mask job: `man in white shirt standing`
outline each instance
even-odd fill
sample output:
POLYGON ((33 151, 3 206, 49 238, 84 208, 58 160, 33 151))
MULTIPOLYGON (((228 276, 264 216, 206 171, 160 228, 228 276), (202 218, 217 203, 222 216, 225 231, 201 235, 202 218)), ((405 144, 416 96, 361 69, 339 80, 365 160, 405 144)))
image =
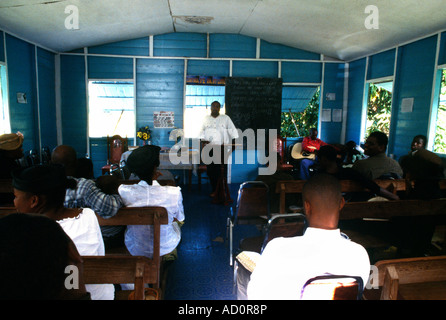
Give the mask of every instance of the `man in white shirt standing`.
POLYGON ((224 145, 230 145, 233 139, 239 138, 238 132, 229 116, 220 113, 221 104, 217 101, 211 103, 211 114, 205 117, 199 135, 202 142, 205 145, 209 144, 212 148, 208 154, 202 154, 202 157, 206 158, 206 156, 212 157, 212 162, 204 161, 207 166, 207 173, 211 184, 212 190, 211 197, 215 196, 216 186, 221 173, 221 166, 224 165, 224 174, 227 175, 227 163, 226 165, 224 156, 229 151, 224 148, 224 145), (221 153, 221 157, 215 154, 218 151, 221 153))
POLYGON ((265 248, 256 265, 255 269, 251 275, 247 290, 248 299, 269 300, 281 299, 280 300, 300 299, 301 289, 308 279, 325 274, 359 276, 363 279, 363 286, 367 284, 370 272, 370 262, 366 250, 360 245, 349 240, 342 236, 338 227, 339 214, 345 202, 342 196, 339 181, 331 175, 323 174, 317 174, 308 180, 304 187, 303 192, 304 207, 307 220, 309 226, 303 236, 285 238, 281 237, 271 240, 265 248))

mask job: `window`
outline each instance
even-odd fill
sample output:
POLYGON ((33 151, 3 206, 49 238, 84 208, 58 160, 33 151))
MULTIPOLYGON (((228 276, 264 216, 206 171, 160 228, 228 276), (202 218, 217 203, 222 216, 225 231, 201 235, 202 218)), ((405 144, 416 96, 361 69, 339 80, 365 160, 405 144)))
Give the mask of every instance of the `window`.
POLYGON ((0 134, 9 133, 11 132, 10 123, 9 113, 8 94, 7 86, 6 67, 5 65, 0 64, 0 134))
POLYGON ((280 135, 283 137, 303 137, 308 135, 311 128, 318 128, 319 106, 320 87, 287 86, 284 86, 282 90, 282 105, 281 124, 280 135))
POLYGON ((218 101, 221 105, 220 114, 225 114, 225 85, 186 85, 186 108, 184 116, 184 133, 186 138, 199 138, 199 134, 202 122, 205 116, 210 114, 210 106, 213 101, 218 101))
POLYGON ((393 81, 388 81, 384 82, 374 83, 369 83, 366 121, 365 136, 364 140, 371 132, 375 131, 379 131, 384 132, 388 137, 390 130, 391 110, 392 100, 392 91, 393 81))
POLYGON ((436 120, 435 136, 434 140, 433 151, 440 153, 446 153, 446 69, 443 69, 441 73, 441 81, 439 95, 438 108, 436 120))
POLYGON ((118 134, 122 137, 134 138, 136 130, 135 117, 134 88, 133 82, 123 81, 89 81, 88 89, 89 99, 89 137, 94 138, 110 136, 118 134))

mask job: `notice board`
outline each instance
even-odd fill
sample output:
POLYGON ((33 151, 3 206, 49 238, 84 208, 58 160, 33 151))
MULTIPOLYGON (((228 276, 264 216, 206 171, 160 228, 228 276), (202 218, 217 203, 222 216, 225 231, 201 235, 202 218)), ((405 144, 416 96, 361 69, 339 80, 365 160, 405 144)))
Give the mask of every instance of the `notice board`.
POLYGON ((232 120, 236 128, 243 131, 251 127, 255 133, 257 129, 277 129, 280 134, 282 91, 282 79, 276 78, 233 77, 228 77, 225 82, 225 103, 226 113, 232 120))

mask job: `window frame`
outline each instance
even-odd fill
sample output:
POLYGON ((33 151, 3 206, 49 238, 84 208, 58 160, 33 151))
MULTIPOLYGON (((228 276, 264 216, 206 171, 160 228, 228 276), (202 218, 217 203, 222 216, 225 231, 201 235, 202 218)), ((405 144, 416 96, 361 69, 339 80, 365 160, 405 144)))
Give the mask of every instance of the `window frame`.
POLYGON ((136 140, 136 130, 137 132, 136 123, 136 82, 132 79, 106 79, 90 78, 87 82, 87 90, 88 112, 88 116, 87 120, 88 126, 88 139, 92 139, 102 138, 116 134, 120 134, 118 133, 110 132, 109 134, 103 135, 99 137, 97 136, 91 136, 90 125, 91 108, 90 91, 90 84, 93 82, 103 82, 104 84, 113 82, 117 83, 119 82, 132 84, 133 88, 132 93, 133 91, 133 106, 134 120, 132 125, 133 127, 133 131, 132 136, 125 136, 129 139, 133 139, 136 140))
POLYGON ((0 93, 2 96, 0 101, 2 102, 1 105, 2 113, 4 113, 5 117, 4 119, 0 119, 1 127, 0 134, 11 133, 11 126, 10 113, 9 102, 8 79, 8 75, 7 66, 5 62, 0 62, 0 93))

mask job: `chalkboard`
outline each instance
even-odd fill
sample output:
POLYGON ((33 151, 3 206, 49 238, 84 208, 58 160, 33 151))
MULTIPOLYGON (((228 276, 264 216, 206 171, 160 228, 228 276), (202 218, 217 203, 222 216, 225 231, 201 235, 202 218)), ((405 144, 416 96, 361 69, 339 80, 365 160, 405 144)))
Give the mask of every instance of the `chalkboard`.
POLYGON ((243 131, 250 128, 256 132, 257 129, 276 129, 280 133, 282 93, 282 79, 276 78, 259 78, 237 77, 228 77, 225 82, 225 105, 226 113, 232 120, 236 128, 243 131))

